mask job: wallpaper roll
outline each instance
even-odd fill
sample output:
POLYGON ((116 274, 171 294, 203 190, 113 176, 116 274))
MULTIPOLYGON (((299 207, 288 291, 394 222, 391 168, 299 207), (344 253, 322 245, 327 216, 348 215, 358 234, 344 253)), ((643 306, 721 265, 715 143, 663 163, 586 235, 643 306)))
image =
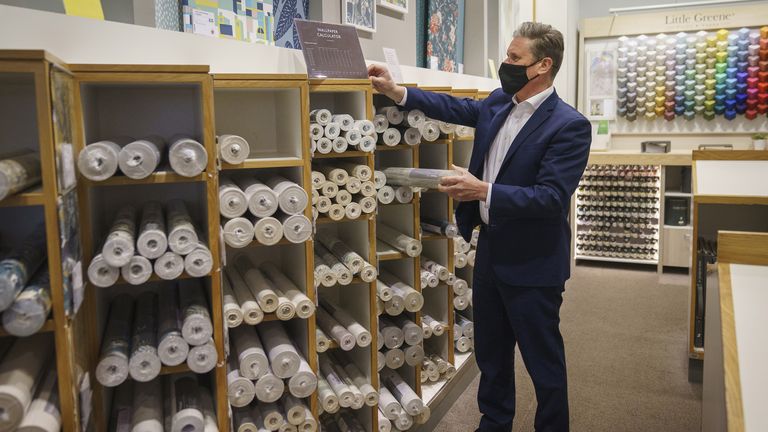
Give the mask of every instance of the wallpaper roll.
POLYGON ((387 419, 384 413, 383 413, 380 408, 377 412, 378 418, 378 431, 381 432, 391 432, 392 430, 392 425, 389 419, 387 419))
POLYGON ((379 401, 379 396, 377 391, 376 391, 362 372, 352 361, 346 361, 343 366, 347 374, 352 380, 354 384, 358 387, 363 394, 365 405, 371 407, 377 406, 379 401))
POLYGON ((381 373, 382 382, 392 393, 396 397, 400 404, 409 415, 417 415, 424 410, 424 403, 413 390, 402 378, 398 373, 393 370, 384 369, 381 373))
POLYGON ((342 153, 346 151, 348 149, 349 145, 345 137, 340 136, 335 138, 331 141, 331 145, 333 152, 338 153, 342 153))
POLYGON ((286 420, 289 424, 296 426, 300 425, 305 419, 305 406, 301 401, 289 394, 284 394, 281 400, 281 404, 283 407, 286 420))
POLYGON ((237 297, 232 287, 227 271, 226 270, 222 276, 223 292, 223 309, 225 324, 226 322, 228 328, 233 328, 242 324, 243 320, 243 312, 241 308, 237 297))
POLYGON ((165 417, 163 411, 163 396, 161 379, 144 382, 139 382, 134 384, 131 426, 131 432, 163 432, 165 417))
POLYGON ((154 264, 154 271, 161 279, 168 280, 172 280, 180 277, 184 270, 184 261, 181 255, 168 251, 156 260, 154 264))
POLYGON ((421 242, 413 238, 399 232, 390 226, 380 222, 377 226, 377 238, 396 248, 398 250, 410 257, 415 257, 420 255, 422 250, 421 242))
POLYGON ((234 181, 226 177, 220 176, 219 187, 219 211, 222 216, 230 219, 241 216, 248 210, 248 201, 244 192, 234 181))
MULTIPOLYGON (((99 362, 96 367, 95 375, 100 384, 106 387, 114 387, 125 381, 129 373, 129 361, 131 338, 131 327, 133 320, 133 299, 126 294, 121 294, 112 299, 110 306, 110 311, 102 340, 99 362)), ((0 367, 5 366, 5 362, 0 367)))
POLYGON ((324 136, 329 139, 332 140, 340 136, 341 132, 342 132, 339 124, 334 122, 330 122, 324 126, 324 136))
POLYGON ((422 262, 422 267, 438 277, 440 281, 445 281, 448 279, 450 272, 446 267, 431 260, 426 258, 422 262))
POLYGON ((221 159, 230 164, 241 164, 247 159, 250 153, 250 147, 248 142, 242 137, 236 135, 226 134, 218 136, 219 152, 221 159))
POLYGON ((213 258, 205 240, 205 236, 200 232, 197 233, 198 241, 196 247, 187 255, 184 258, 184 266, 186 273, 193 277, 202 277, 207 275, 212 271, 213 265, 213 258))
POLYGON ((250 244, 255 237, 253 223, 248 219, 242 217, 230 219, 231 220, 222 219, 222 230, 225 243, 229 246, 235 248, 243 248, 250 244))
POLYGON ((254 327, 246 326, 241 326, 232 329, 230 332, 231 340, 233 344, 232 355, 237 356, 239 367, 239 371, 242 376, 251 380, 256 380, 265 374, 269 368, 269 361, 259 336, 254 327))
POLYGON ((170 424, 171 424, 170 432, 203 432, 205 420, 201 405, 200 396, 201 390, 197 381, 197 377, 192 374, 186 374, 170 375, 167 379, 167 390, 164 394, 168 401, 167 405, 170 411, 165 414, 171 418, 170 424))
POLYGON ((298 370, 301 363, 301 358, 296 348, 281 323, 272 321, 262 323, 257 329, 269 358, 272 371, 277 377, 283 379, 292 377, 298 370))
POLYGON ((144 292, 136 298, 131 349, 131 353, 129 361, 129 374, 134 381, 143 382, 151 381, 159 375, 162 364, 157 352, 157 299, 155 294, 151 292, 144 292))
POLYGON ((319 125, 324 126, 331 122, 333 117, 332 113, 327 109, 315 109, 310 111, 310 121, 319 125))
POLYGON ((285 422, 280 407, 275 403, 265 403, 257 405, 259 415, 263 420, 264 427, 270 430, 278 431, 285 422))
POLYGON ((372 152, 375 150, 378 137, 375 133, 374 135, 364 136, 362 137, 358 146, 358 150, 365 152, 372 152))
POLYGON ((354 335, 334 318, 323 308, 319 308, 316 312, 316 318, 317 324, 323 331, 327 335, 333 338, 342 350, 348 351, 355 347, 356 339, 354 335))
POLYGON ((315 273, 315 281, 323 286, 328 287, 335 285, 337 281, 335 274, 321 256, 315 251, 314 255, 315 273))
POLYGON ((379 321, 379 327, 384 345, 389 349, 400 348, 405 341, 405 336, 403 330, 398 326, 389 320, 382 317, 379 321))
POLYGON ((198 280, 190 279, 178 281, 179 287, 179 304, 182 320, 182 335, 187 342, 192 346, 200 345, 205 343, 212 338, 213 332, 213 327, 206 299, 203 292, 203 288, 198 280))
POLYGON ((455 322, 460 326, 461 330, 461 334, 469 338, 474 338, 474 325, 472 321, 471 321, 461 314, 455 312, 455 322))
POLYGON ((455 124, 439 121, 438 124, 440 131, 443 135, 448 135, 455 132, 456 128, 455 124))
POLYGON ((377 351, 377 371, 381 371, 386 365, 386 359, 384 353, 381 351, 377 351))
POLYGON ((41 329, 50 313, 51 307, 50 282, 49 273, 47 268, 44 264, 32 278, 29 283, 16 298, 9 308, 2 313, 2 320, 3 328, 11 335, 19 337, 26 337, 36 333, 41 329))
POLYGON ((285 383, 272 372, 271 368, 268 367, 265 373, 256 381, 254 386, 256 393, 256 398, 259 402, 266 403, 276 402, 283 395, 285 388, 285 383))
POLYGON ((423 425, 424 424, 430 419, 431 415, 431 410, 428 405, 425 405, 423 410, 418 414, 417 415, 412 417, 413 420, 415 424, 423 425))
POLYGON ((413 345, 405 348, 404 353, 405 363, 410 366, 414 367, 420 365, 424 357, 424 349, 419 345, 413 345))
POLYGON ((304 242, 310 239, 313 231, 313 227, 311 222, 307 217, 302 214, 288 215, 283 215, 279 216, 279 220, 282 224, 283 230, 283 236, 290 242, 295 244, 304 242))
POLYGON ((0 406, 4 415, 0 419, 0 430, 15 430, 22 421, 26 412, 33 400, 35 387, 38 378, 53 354, 52 348, 53 344, 48 335, 38 334, 29 337, 16 339, 0 365, 0 406))
POLYGON ((454 237, 458 235, 458 230, 457 225, 448 221, 434 219, 426 217, 422 217, 420 221, 421 227, 423 231, 429 232, 434 234, 443 235, 450 237, 454 237))
POLYGON ((164 151, 166 143, 160 136, 149 136, 144 138, 128 143, 122 147, 118 155, 118 164, 122 173, 128 177, 134 179, 142 179, 148 177, 156 170, 162 159, 162 152, 164 151))
POLYGON ((354 395, 347 384, 339 376, 334 369, 332 363, 326 355, 324 355, 319 357, 319 370, 325 380, 336 395, 340 406, 346 408, 351 407, 354 402, 354 395))
MULTIPOLYGON (((456 252, 463 253, 468 253, 473 245, 471 242, 466 242, 461 236, 453 237, 454 248, 456 252)), ((473 231, 473 237, 470 239, 476 243, 477 239, 473 231)), ((479 231, 477 236, 479 239, 479 231)))
POLYGON ((469 289, 468 284, 465 280, 458 278, 456 278, 456 279, 452 285, 451 285, 454 292, 457 296, 467 296, 468 291, 469 289))
POLYGON ((456 171, 450 170, 446 170, 419 168, 401 168, 391 167, 384 170, 387 180, 387 184, 392 185, 416 187, 431 189, 436 189, 443 177, 459 175, 456 171))
POLYGON ((351 115, 345 114, 339 114, 335 115, 332 115, 331 122, 337 123, 342 131, 347 131, 355 126, 355 121, 351 115))
POLYGON ((376 267, 366 262, 359 274, 360 278, 366 283, 370 283, 376 280, 378 276, 378 271, 376 267))
POLYGON ((428 270, 422 269, 421 272, 421 281, 422 287, 436 287, 439 283, 439 278, 428 270))
POLYGON ((385 114, 376 114, 373 120, 375 133, 376 132, 380 134, 384 132, 385 130, 389 128, 389 122, 385 114))
POLYGON ((457 137, 462 138, 469 138, 473 137, 474 133, 474 129, 470 127, 462 125, 457 125, 454 133, 457 137))
POLYGON ((390 127, 379 133, 378 143, 388 146, 394 146, 399 145, 402 139, 402 135, 399 129, 390 127))
MULTIPOLYGON (((243 314, 243 320, 250 325, 257 325, 264 319, 264 313, 254 294, 254 290, 249 287, 238 271, 231 267, 226 269, 226 274, 234 292, 239 302, 239 307, 243 314)), ((272 296, 266 293, 263 303, 268 304, 270 301, 277 302, 277 295, 272 296)))
POLYGON ((384 301, 387 301, 391 299, 393 294, 391 288, 380 280, 377 280, 377 294, 380 299, 384 301))
POLYGON ((110 266, 117 267, 121 267, 127 264, 130 260, 134 253, 135 236, 136 232, 136 221, 137 213, 136 208, 130 205, 126 205, 119 209, 111 226, 101 250, 103 257, 110 266))
POLYGON ((332 359, 331 364, 334 371, 337 375, 347 387, 352 394, 353 398, 350 408, 355 410, 360 409, 364 406, 365 397, 361 390, 356 386, 345 370, 335 358, 335 356, 329 355, 325 356, 332 359))
POLYGON ((371 333, 361 324, 357 321, 347 312, 331 302, 324 300, 320 300, 320 304, 336 321, 347 329, 355 338, 357 345, 361 347, 366 347, 370 345, 373 339, 371 333))
MULTIPOLYGON (((78 155, 77 165, 80 172, 85 178, 94 181, 103 181, 113 176, 117 172, 118 166, 118 156, 121 150, 121 147, 133 140, 124 136, 112 139, 99 141, 89 144, 82 149, 78 155)), ((36 165, 39 167, 39 160, 36 165)), ((39 168, 37 171, 39 176, 39 168)))
POLYGON ((275 314, 279 320, 283 321, 287 321, 293 318, 296 314, 296 307, 281 290, 276 287, 274 289, 275 294, 278 296, 278 307, 275 314))
POLYGON ((419 129, 422 136, 427 142, 434 142, 439 138, 440 134, 440 130, 437 122, 433 121, 425 121, 419 129))
POLYGON ((316 432, 318 429, 318 424, 311 411, 308 407, 305 406, 305 419, 303 423, 297 428, 301 432, 316 432))
POLYGON ((343 263, 330 251, 322 244, 315 243, 315 250, 322 258, 324 263, 329 266, 334 273, 338 283, 342 285, 349 285, 352 281, 353 275, 349 268, 343 263))
POLYGON ((385 185, 380 188, 377 193, 377 197, 378 201, 382 204, 388 204, 392 203, 395 199, 395 191, 391 186, 385 185))
POLYGON ((402 142, 408 145, 413 146, 420 144, 422 136, 418 128, 414 127, 409 127, 400 130, 402 142))
POLYGON ((338 204, 339 204, 343 206, 347 206, 352 202, 352 198, 351 193, 350 193, 346 190, 341 189, 336 195, 335 200, 338 204))
POLYGON ((347 219, 354 220, 359 218, 362 214, 362 208, 359 204, 355 202, 351 202, 345 206, 345 216, 347 219))
POLYGON ((400 186, 395 189, 395 199, 400 203, 406 204, 413 202, 414 193, 411 187, 405 186, 400 186))
POLYGON ((316 147, 316 151, 321 154, 328 154, 332 152, 334 147, 333 146, 333 142, 331 139, 324 137, 319 137, 315 142, 316 147))
POLYGON ((366 119, 356 120, 354 126, 355 128, 359 129, 363 136, 373 136, 377 133, 375 124, 371 121, 366 119))
POLYGON ((235 259, 235 268, 253 294, 264 313, 271 313, 277 311, 279 299, 274 291, 274 285, 263 274, 256 266, 250 257, 242 255, 235 259))
POLYGON ((391 322, 398 326, 402 329, 405 343, 409 345, 419 345, 423 340, 423 331, 420 325, 418 325, 412 321, 405 315, 400 315, 390 318, 391 322))
POLYGON ((57 384, 57 375, 54 367, 47 371, 43 371, 39 379, 35 396, 30 405, 22 421, 17 430, 19 432, 56 432, 61 430, 61 416, 59 398, 57 384))
POLYGON ((167 220, 166 224, 168 231, 168 245, 171 251, 181 255, 185 255, 189 253, 196 247, 198 240, 195 227, 186 206, 182 200, 175 199, 168 202, 166 208, 166 212, 167 220))
POLYGON ((134 255, 128 263, 120 269, 123 279, 131 285, 140 285, 146 282, 151 276, 153 272, 153 265, 148 259, 140 255, 134 255))
POLYGON ((339 186, 332 181, 327 181, 322 184, 320 191, 323 195, 328 198, 335 198, 339 191, 339 186))
POLYGON ((262 218, 253 218, 252 220, 254 228, 254 238, 260 243, 266 245, 276 245, 283 237, 284 231, 282 223, 276 217, 266 217, 262 218))
POLYGON ((404 119, 404 112, 399 110, 401 109, 396 106, 378 107, 377 113, 385 115, 389 123, 393 125, 398 125, 402 123, 404 119))
POLYGON ((362 132, 357 128, 353 128, 349 130, 342 133, 342 136, 350 146, 359 146, 363 136, 362 132))
POLYGON ((468 266, 469 265, 473 267, 474 267, 475 264, 476 252, 475 250, 472 250, 467 253, 468 266))
POLYGON ((364 181, 362 182, 361 183, 360 194, 366 197, 374 197, 377 195, 377 191, 373 182, 371 181, 364 181))
POLYGON ((277 211, 279 206, 277 193, 268 186, 254 177, 243 177, 236 181, 237 185, 242 189, 247 200, 248 205, 248 209, 254 216, 261 217, 267 217, 271 216, 277 211))
POLYGON ((296 314, 301 318, 305 319, 310 317, 315 311, 315 305, 288 277, 271 262, 265 262, 261 267, 262 272, 267 276, 278 289, 280 289, 296 308, 296 314))
POLYGON ((311 179, 312 187, 315 189, 320 189, 325 182, 326 182, 326 178, 324 174, 321 172, 316 170, 312 170, 311 175, 311 179))
POLYGON ((318 353, 322 353, 327 351, 330 347, 330 340, 326 334, 320 328, 316 328, 316 349, 318 353))
POLYGON ((318 378, 318 400, 323 410, 328 413, 332 414, 337 412, 340 409, 338 397, 322 374, 318 378))
POLYGON ((454 296, 453 302, 454 306, 455 309, 458 310, 462 311, 466 309, 469 305, 470 300, 468 294, 464 294, 466 295, 460 295, 454 296))
POLYGON ((388 420, 395 420, 402 411, 403 409, 400 403, 385 385, 380 385, 379 392, 380 396, 379 405, 381 411, 388 420))
POLYGON ((178 301, 178 291, 176 286, 168 286, 159 288, 158 295, 158 354, 163 364, 167 366, 176 366, 181 364, 186 360, 189 350, 189 345, 184 339, 181 330, 181 313, 178 301))
POLYGON ((383 171, 375 170, 373 174, 373 178, 375 189, 378 190, 385 186, 387 182, 386 176, 383 171))
POLYGON ((405 117, 406 124, 410 127, 416 128, 420 128, 424 123, 426 121, 426 117, 422 111, 417 109, 413 109, 408 111, 405 117))
POLYGON ((454 255, 454 264, 455 268, 462 268, 466 267, 467 263, 467 257, 465 254, 457 253, 455 254, 454 255))
POLYGON ((405 355, 403 350, 399 348, 395 348, 384 351, 385 360, 385 364, 387 368, 393 369, 397 369, 401 367, 405 364, 405 355))
POLYGON ((435 336, 441 336, 444 332, 445 327, 444 323, 437 321, 429 315, 425 314, 422 317, 422 323, 428 325, 435 336))
POLYGON ((174 172, 185 177, 195 177, 202 173, 206 168, 208 161, 208 156, 205 147, 199 142, 189 137, 181 135, 177 135, 171 138, 168 153, 168 157, 170 165, 174 172))
POLYGON ((155 259, 162 255, 167 250, 168 244, 165 221, 162 205, 156 201, 151 201, 144 204, 139 229, 139 235, 136 242, 136 248, 141 255, 149 259, 155 259))
POLYGON ((431 338, 433 334, 432 331, 431 327, 430 327, 422 322, 423 339, 426 339, 424 340, 431 338))
POLYGON ((297 398, 306 398, 313 394, 317 388, 317 377, 304 357, 301 357, 299 369, 288 381, 288 387, 290 394, 297 398))
POLYGON ((281 210, 288 214, 295 214, 302 213, 306 207, 308 202, 308 196, 305 190, 295 183, 281 176, 272 176, 266 183, 278 196, 278 203, 281 210))
POLYGON ((353 198, 353 204, 357 204, 360 208, 362 213, 367 214, 372 214, 376 211, 377 207, 377 199, 373 197, 357 196, 353 198))
POLYGON ((389 316, 396 316, 402 313, 405 309, 404 301, 400 294, 393 294, 392 298, 388 301, 385 302, 385 310, 389 316))
POLYGON ((209 372, 215 368, 217 360, 217 352, 214 344, 213 339, 209 339, 206 343, 191 347, 186 362, 190 370, 198 374, 203 374, 209 372))
POLYGON ((471 348, 471 343, 470 339, 465 336, 460 337, 456 342, 455 340, 455 347, 457 351, 461 353, 465 353, 469 351, 471 348))
POLYGON ((208 389, 203 388, 200 394, 202 410, 204 417, 204 432, 219 432, 215 409, 211 393, 208 389))

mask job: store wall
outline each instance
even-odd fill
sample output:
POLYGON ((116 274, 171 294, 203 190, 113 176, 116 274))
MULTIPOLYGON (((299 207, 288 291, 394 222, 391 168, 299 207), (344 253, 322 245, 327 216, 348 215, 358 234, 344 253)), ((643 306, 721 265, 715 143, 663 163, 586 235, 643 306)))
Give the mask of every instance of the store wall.
MULTIPOLYGON (((590 0, 586 1, 582 1, 579 10, 579 19, 594 17, 610 16, 609 9, 614 8, 636 7, 643 6, 649 6, 649 4, 666 4, 691 3, 691 0, 669 0, 649 2, 646 0, 590 0)), ((764 0, 760 1, 749 1, 737 2, 740 4, 753 4, 768 3, 764 0)), ((706 1, 702 1, 702 6, 706 5, 706 1)))
MULTIPOLYGON (((382 47, 394 48, 397 52, 399 62, 404 65, 415 66, 417 53, 416 40, 416 0, 409 0, 409 12, 403 15, 383 8, 377 8, 377 33, 369 33, 362 31, 358 31, 364 56, 367 60, 384 61, 382 47)), ((312 0, 310 4, 310 19, 331 23, 341 23, 341 15, 342 5, 340 0, 324 0, 320 1, 312 0)))
MULTIPOLYGON (((134 23, 133 5, 133 1, 125 0, 101 0, 103 12, 106 20, 127 23, 134 23)), ((0 0, 0 4, 5 5, 21 7, 51 12, 64 13, 63 0, 0 0)))

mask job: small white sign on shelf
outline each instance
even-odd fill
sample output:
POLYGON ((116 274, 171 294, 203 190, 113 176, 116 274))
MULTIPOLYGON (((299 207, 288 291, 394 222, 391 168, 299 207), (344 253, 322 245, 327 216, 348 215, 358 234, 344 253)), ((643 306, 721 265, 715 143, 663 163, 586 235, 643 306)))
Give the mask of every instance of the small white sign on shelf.
POLYGON ((397 55, 396 50, 391 48, 384 47, 382 48, 387 66, 393 78, 396 83, 403 83, 404 81, 399 61, 397 55))

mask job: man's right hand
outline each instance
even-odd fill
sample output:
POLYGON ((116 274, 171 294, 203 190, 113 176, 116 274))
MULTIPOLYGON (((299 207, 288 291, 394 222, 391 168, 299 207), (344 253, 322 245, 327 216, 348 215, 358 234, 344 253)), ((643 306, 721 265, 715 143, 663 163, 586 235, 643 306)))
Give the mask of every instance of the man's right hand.
POLYGON ((376 64, 372 64, 368 66, 368 76, 375 90, 391 99, 396 103, 400 103, 405 95, 405 88, 396 84, 392 78, 387 68, 384 66, 376 64))

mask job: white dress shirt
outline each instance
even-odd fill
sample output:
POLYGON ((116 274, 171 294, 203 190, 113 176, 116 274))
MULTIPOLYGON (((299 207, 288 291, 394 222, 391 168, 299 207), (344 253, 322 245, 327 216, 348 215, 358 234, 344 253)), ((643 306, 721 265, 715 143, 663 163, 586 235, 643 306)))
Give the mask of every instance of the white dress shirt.
MULTIPOLYGON (((489 210, 491 202, 492 186, 497 176, 503 161, 513 141, 520 131, 538 108, 554 91, 554 86, 550 87, 518 104, 517 96, 512 97, 515 105, 497 134, 485 158, 482 180, 490 184, 485 201, 479 203, 480 217, 485 224, 489 224, 489 210)), ((406 87, 404 97, 397 105, 405 105, 408 96, 406 87)))

